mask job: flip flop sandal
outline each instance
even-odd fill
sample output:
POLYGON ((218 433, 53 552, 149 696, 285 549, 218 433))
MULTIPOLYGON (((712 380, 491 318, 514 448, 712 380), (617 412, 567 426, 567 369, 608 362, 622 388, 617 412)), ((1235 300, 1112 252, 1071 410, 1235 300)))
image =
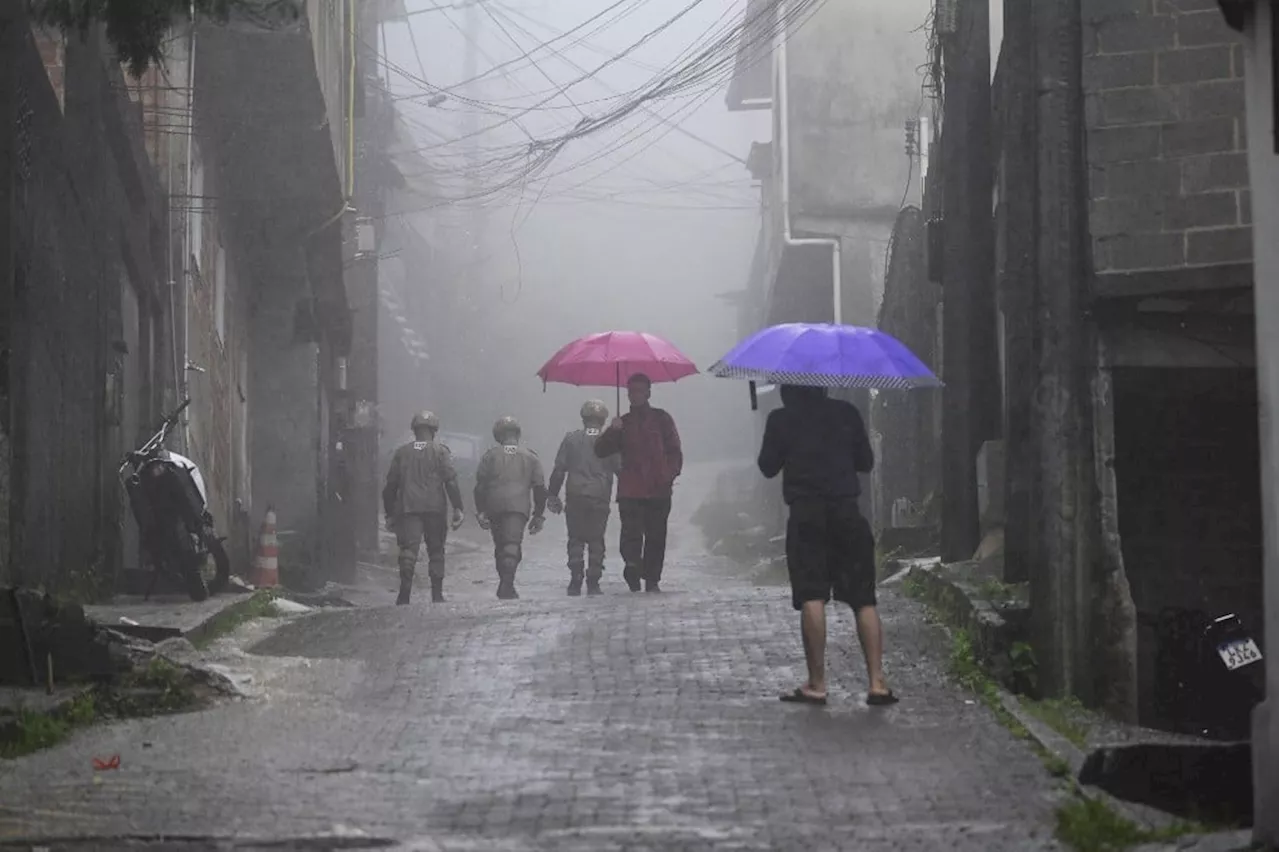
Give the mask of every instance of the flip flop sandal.
POLYGON ((795 703, 808 704, 818 706, 824 706, 828 703, 826 696, 816 696, 805 693, 802 689, 797 687, 792 693, 783 694, 779 696, 780 701, 788 703, 795 703))
POLYGON ((884 693, 868 693, 866 700, 867 706, 887 706, 895 704, 899 702, 898 697, 891 691, 884 693))

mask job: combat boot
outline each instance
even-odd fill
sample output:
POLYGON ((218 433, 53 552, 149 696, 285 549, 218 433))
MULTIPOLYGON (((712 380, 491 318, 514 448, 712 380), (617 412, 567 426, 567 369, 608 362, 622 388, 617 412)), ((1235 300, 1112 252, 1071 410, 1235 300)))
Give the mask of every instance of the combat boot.
POLYGON ((588 570, 586 576, 587 592, 588 596, 595 596, 603 594, 600 587, 600 582, 602 571, 598 568, 593 567, 588 570))
POLYGON ((410 603, 410 598, 412 583, 412 577, 401 576, 399 593, 396 602, 397 605, 406 605, 410 603))
POLYGON ((432 603, 442 603, 446 601, 443 594, 443 578, 431 577, 432 599, 432 603))
POLYGON ((514 586, 513 580, 505 578, 500 581, 497 591, 497 598, 501 600, 514 600, 520 598, 514 586))
POLYGON ((641 591, 640 567, 627 564, 623 571, 623 577, 629 588, 633 592, 637 592, 641 591))
POLYGON ((567 594, 570 596, 580 596, 584 577, 582 571, 578 570, 574 570, 571 574, 571 578, 567 588, 567 594))

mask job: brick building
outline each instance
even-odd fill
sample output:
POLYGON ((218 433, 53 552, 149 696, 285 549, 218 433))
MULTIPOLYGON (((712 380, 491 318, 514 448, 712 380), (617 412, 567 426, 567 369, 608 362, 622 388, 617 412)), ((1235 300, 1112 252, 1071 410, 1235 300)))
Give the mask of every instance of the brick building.
POLYGON ((8 3, 0 20, 4 54, 14 60, 0 87, 0 114, 14 117, 0 153, 0 336, 3 451, 0 455, 0 513, 0 582, 44 587, 68 596, 91 597, 112 591, 128 553, 136 545, 115 473, 119 458, 172 393, 171 340, 164 257, 165 198, 147 156, 142 123, 127 94, 124 77, 96 30, 69 40, 56 33, 33 31, 8 3))
POLYGON ((1264 594, 1267 700, 1254 710, 1252 755, 1255 811, 1254 840, 1274 847, 1277 842, 1277 682, 1277 551, 1277 276, 1277 170, 1278 164, 1277 97, 1278 13, 1276 0, 1221 0, 1222 13, 1230 26, 1242 34, 1242 64, 1245 81, 1246 114, 1245 131, 1248 151, 1254 245, 1254 303, 1261 431, 1263 510, 1265 535, 1264 594))
MULTIPOLYGON (((1163 629, 1161 616, 1176 610, 1239 614, 1256 632, 1263 628, 1257 384, 1254 360, 1251 212, 1244 123, 1243 46, 1211 2, 1154 3, 1083 0, 1079 10, 1077 101, 1086 131, 1078 162, 1081 209, 1062 214, 1082 216, 1081 276, 1056 285, 1076 289, 1075 303, 1058 302, 1041 265, 1039 289, 1005 273, 998 306, 1004 331, 1002 380, 1006 407, 1016 399, 1038 399, 1004 435, 1011 486, 1030 490, 1035 513, 1016 531, 1010 518, 1007 567, 1012 577, 1051 587, 1038 601, 1048 627, 1038 643, 1049 689, 1077 694, 1151 726, 1186 729, 1206 722, 1188 717, 1167 656, 1179 640, 1163 629), (1063 519, 1082 544, 1046 560, 1056 521, 1063 519), (1047 402, 1045 376, 1061 365, 1066 360, 1057 407, 1047 402), (1078 306, 1065 332, 1046 327, 1068 303, 1078 306), (1010 366, 1039 360, 1039 375, 1010 366), (1063 492, 1062 476, 1078 483, 1063 492)), ((1016 156, 1028 143, 1022 58, 1037 48, 1028 17, 1004 17, 994 81, 998 269, 1016 271, 1028 247, 1044 262, 1057 220, 1046 219, 1046 195, 1063 191, 1044 165, 1047 150, 1070 164, 1072 155, 1039 114, 1032 149, 1039 152, 1036 218, 1015 213, 1028 181, 1016 156)))
POLYGON ((245 571, 253 531, 269 504, 278 510, 285 579, 305 581, 345 576, 355 569, 355 533, 347 492, 351 472, 344 438, 357 413, 345 381, 353 328, 347 283, 356 276, 355 141, 363 90, 355 73, 360 26, 353 1, 307 2, 301 19, 234 18, 223 26, 203 21, 176 29, 165 41, 166 70, 127 80, 96 27, 84 37, 32 32, 12 3, 0 4, 6 52, 18 55, 20 74, 0 88, 0 109, 17 117, 18 136, 5 142, 0 199, 12 199, 0 244, 3 286, 4 422, 0 475, 4 581, 47 586, 84 599, 124 588, 139 562, 136 537, 114 475, 121 454, 184 396, 192 402, 173 446, 201 465, 215 521, 230 538, 234 569, 245 571))

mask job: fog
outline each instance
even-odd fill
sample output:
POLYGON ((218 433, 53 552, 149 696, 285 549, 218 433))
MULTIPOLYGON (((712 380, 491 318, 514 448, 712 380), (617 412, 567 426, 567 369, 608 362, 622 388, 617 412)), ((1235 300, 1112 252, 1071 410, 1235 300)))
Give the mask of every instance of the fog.
MULTIPOLYGON (((578 106, 562 95, 520 116, 566 84, 596 69, 688 6, 687 0, 656 0, 618 9, 626 16, 609 25, 611 15, 533 54, 534 64, 520 56, 538 43, 580 26, 606 5, 590 0, 559 0, 553 3, 486 3, 477 11, 476 70, 481 75, 498 65, 510 64, 470 86, 451 89, 466 78, 467 10, 408 0, 408 17, 386 24, 382 35, 389 83, 417 152, 429 165, 433 186, 405 218, 418 233, 437 235, 449 267, 461 270, 442 283, 417 269, 403 270, 406 300, 425 285, 464 288, 473 295, 474 320, 466 341, 445 351, 442 340, 426 341, 432 358, 423 382, 383 389, 384 443, 403 434, 409 412, 426 406, 440 413, 446 428, 487 435, 493 419, 507 413, 521 418, 527 442, 541 453, 553 453, 564 431, 577 427, 580 403, 597 397, 616 409, 614 389, 543 386, 534 373, 560 346, 586 333, 615 329, 646 331, 669 339, 703 370, 738 341, 737 309, 718 296, 744 288, 759 227, 759 191, 743 163, 751 142, 769 139, 768 112, 731 113, 724 107, 724 85, 704 87, 689 97, 651 102, 607 130, 570 141, 544 171, 503 192, 490 192, 519 173, 521 164, 494 166, 492 160, 536 138, 557 136, 587 115, 600 114, 671 66, 712 29, 742 20, 741 5, 700 3, 668 29, 565 92, 578 106), (482 194, 483 225, 473 256, 466 255, 465 235, 473 219, 472 194, 482 194), (469 160, 467 134, 476 130, 474 159, 469 160), (446 391, 451 379, 467 385, 468 391, 446 391), (447 89, 448 99, 428 99, 438 89, 447 89)), ((744 455, 753 449, 752 417, 744 384, 697 376, 654 387, 654 404, 669 409, 678 421, 690 459, 744 455)))

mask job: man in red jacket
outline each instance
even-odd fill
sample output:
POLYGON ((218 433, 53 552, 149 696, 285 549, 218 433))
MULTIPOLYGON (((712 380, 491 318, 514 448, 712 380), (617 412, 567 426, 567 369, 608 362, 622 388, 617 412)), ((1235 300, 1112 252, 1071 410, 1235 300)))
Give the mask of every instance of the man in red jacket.
POLYGON ((624 563, 623 576, 632 592, 640 592, 642 579, 646 592, 658 593, 664 561, 668 519, 671 507, 673 484, 682 471, 683 459, 680 439, 672 417, 665 410, 650 407, 651 381, 643 372, 629 377, 627 388, 631 411, 620 418, 615 417, 608 428, 596 441, 595 452, 601 458, 622 454, 617 490, 621 529, 619 550, 624 563))

